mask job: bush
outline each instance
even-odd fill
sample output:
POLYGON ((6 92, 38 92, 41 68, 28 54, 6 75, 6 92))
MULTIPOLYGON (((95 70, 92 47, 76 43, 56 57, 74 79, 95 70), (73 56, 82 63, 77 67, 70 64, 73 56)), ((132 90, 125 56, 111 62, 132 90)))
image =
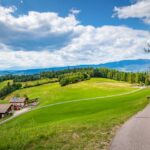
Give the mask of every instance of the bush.
POLYGON ((70 84, 75 83, 89 79, 90 79, 90 77, 87 73, 83 73, 80 72, 76 73, 72 73, 66 74, 59 76, 59 82, 61 86, 64 86, 70 84))

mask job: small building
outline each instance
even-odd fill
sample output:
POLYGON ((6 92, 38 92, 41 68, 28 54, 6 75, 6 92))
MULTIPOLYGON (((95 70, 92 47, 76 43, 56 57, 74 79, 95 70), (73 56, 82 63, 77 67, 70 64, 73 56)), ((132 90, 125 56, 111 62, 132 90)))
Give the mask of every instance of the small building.
POLYGON ((15 97, 11 99, 10 100, 10 104, 12 104, 14 108, 14 110, 19 110, 27 106, 28 100, 27 98, 19 98, 15 97))
POLYGON ((0 104, 0 118, 4 118, 6 116, 10 114, 12 114, 13 110, 13 108, 12 104, 0 104))

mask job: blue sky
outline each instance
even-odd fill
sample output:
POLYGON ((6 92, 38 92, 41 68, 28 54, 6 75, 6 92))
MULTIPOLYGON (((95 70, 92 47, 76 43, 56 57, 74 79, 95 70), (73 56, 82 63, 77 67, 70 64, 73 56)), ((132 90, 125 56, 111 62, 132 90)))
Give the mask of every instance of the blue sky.
POLYGON ((138 29, 150 30, 150 29, 149 25, 143 24, 142 21, 136 18, 132 19, 128 18, 129 19, 123 19, 121 20, 116 17, 112 17, 113 11, 114 13, 114 8, 115 6, 119 7, 131 5, 133 0, 38 0, 38 3, 37 0, 22 0, 24 1, 18 0, 1 0, 1 5, 6 6, 12 6, 12 5, 17 7, 16 15, 29 13, 27 12, 29 11, 48 12, 55 12, 59 14, 59 15, 63 17, 67 16, 69 12, 72 8, 77 9, 82 11, 78 14, 78 18, 83 25, 92 25, 98 27, 98 26, 107 25, 125 25, 133 28, 138 29))
POLYGON ((71 65, 86 64, 96 64, 120 60, 129 59, 149 58, 149 55, 144 54, 143 49, 150 40, 150 0, 37 0, 0 0, 0 55, 3 56, 0 60, 0 70, 9 69, 17 69, 40 68, 71 65))

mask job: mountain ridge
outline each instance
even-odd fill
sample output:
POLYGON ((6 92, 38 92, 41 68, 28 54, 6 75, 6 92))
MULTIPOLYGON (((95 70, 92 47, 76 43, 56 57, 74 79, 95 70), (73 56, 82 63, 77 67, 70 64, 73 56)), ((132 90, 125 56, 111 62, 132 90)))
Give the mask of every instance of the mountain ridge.
POLYGON ((67 69, 79 68, 83 68, 94 67, 92 68, 104 67, 108 68, 115 69, 122 71, 129 72, 145 72, 149 70, 150 64, 150 59, 137 59, 135 60, 125 60, 113 62, 111 62, 100 64, 81 65, 71 66, 58 67, 46 68, 29 69, 25 70, 4 70, 0 71, 0 75, 13 74, 21 75, 24 74, 37 74, 41 72, 51 71, 55 71, 67 69))

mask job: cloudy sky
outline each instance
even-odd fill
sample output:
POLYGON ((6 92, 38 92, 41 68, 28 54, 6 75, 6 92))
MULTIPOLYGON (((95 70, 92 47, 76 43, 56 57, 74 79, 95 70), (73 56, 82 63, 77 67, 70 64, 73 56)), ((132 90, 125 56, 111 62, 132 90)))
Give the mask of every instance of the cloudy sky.
POLYGON ((108 62, 131 59, 150 59, 150 55, 145 54, 143 49, 150 40, 150 0, 37 0, 0 0, 0 70, 17 69, 42 68, 60 66, 64 66, 84 64, 98 64, 108 62))

